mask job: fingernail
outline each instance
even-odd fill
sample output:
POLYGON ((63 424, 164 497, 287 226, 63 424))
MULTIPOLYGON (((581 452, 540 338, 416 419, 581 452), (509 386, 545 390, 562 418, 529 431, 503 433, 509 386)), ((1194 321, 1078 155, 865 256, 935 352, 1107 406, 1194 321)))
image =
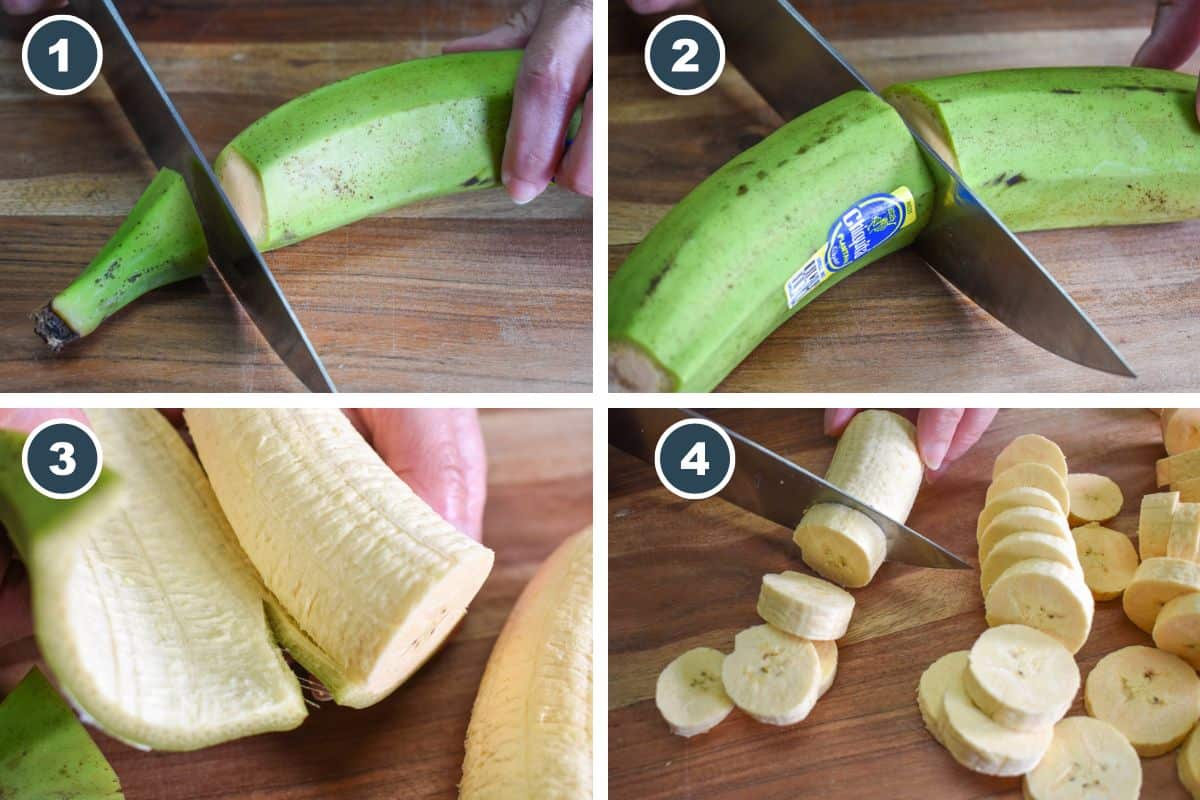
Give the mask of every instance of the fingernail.
POLYGON ((510 181, 506 181, 506 186, 512 200, 519 205, 524 205, 530 202, 540 194, 541 190, 534 184, 518 179, 514 179, 510 181))
POLYGON ((923 460, 928 469, 935 472, 941 468, 949 447, 949 443, 940 441, 931 444, 923 455, 923 460))

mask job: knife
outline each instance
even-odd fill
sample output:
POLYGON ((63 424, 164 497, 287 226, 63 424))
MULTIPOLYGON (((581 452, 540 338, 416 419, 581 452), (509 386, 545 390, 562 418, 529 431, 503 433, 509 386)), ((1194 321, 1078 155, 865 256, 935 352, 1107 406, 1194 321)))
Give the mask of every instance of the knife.
MULTIPOLYGON (((795 529, 807 509, 816 503, 831 502, 851 507, 866 515, 880 527, 887 539, 887 560, 933 568, 970 569, 969 565, 941 546, 829 483, 822 478, 722 425, 733 445, 735 469, 728 483, 718 494, 723 499, 791 530, 795 529)), ((609 409, 609 444, 653 466, 656 444, 664 432, 674 423, 687 419, 708 419, 701 414, 687 409, 609 409)))
MULTIPOLYGON (((937 204, 930 222, 914 242, 915 249, 936 273, 1007 327, 1050 352, 1085 366, 1126 377, 1136 377, 1123 358, 1054 278, 916 131, 909 130, 922 149, 937 186, 937 204)), ((879 94, 787 0, 709 0, 707 6, 725 42, 728 58, 756 90, 784 119, 789 119, 848 91, 862 89, 879 94)))
POLYGON ((210 167, 111 0, 72 0, 72 8, 96 30, 104 46, 102 74, 153 162, 160 167, 172 167, 184 177, 206 236, 213 265, 274 351, 309 390, 323 392, 337 391, 272 273, 242 225, 210 167))

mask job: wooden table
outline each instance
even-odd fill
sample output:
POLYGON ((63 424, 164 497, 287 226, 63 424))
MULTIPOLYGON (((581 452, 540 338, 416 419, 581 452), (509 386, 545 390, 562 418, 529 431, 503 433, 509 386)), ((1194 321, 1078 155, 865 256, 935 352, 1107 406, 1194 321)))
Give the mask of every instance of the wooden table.
MULTIPOLYGON (((690 503, 666 492, 646 465, 609 448, 610 798, 645 800, 699 798, 938 798, 1020 797, 1019 780, 984 777, 961 768, 925 731, 914 699, 919 676, 930 663, 949 651, 968 648, 986 628, 977 570, 933 570, 886 563, 868 588, 854 591, 858 605, 848 634, 840 643, 840 668, 834 684, 806 721, 789 729, 763 725, 736 711, 710 732, 687 740, 670 734, 653 703, 655 679, 663 667, 683 651, 700 645, 731 651, 735 632, 760 622, 754 610, 762 573, 804 568, 789 532, 718 499, 690 503)), ((1073 470, 1109 474, 1125 492, 1124 510, 1109 526, 1134 535, 1141 495, 1154 490, 1154 460, 1164 454, 1155 416, 1136 410, 1004 410, 979 444, 942 479, 922 490, 908 523, 975 565, 974 527, 998 451, 1018 434, 1037 431, 1059 442, 1073 470)), ((810 469, 824 472, 835 443, 823 435, 818 410, 746 410, 713 413, 716 419, 810 469)), ((1150 638, 1126 619, 1118 601, 1098 603, 1091 636, 1077 657, 1084 678, 1102 655, 1129 644, 1150 644, 1150 638)), ((1144 761, 1143 797, 1182 798, 1173 755, 1144 761)), ((1070 713, 1083 714, 1081 695, 1070 713)))
MULTIPOLYGON (((591 202, 553 188, 545 196, 522 209, 498 189, 415 204, 267 255, 268 262, 339 389, 362 391, 574 391, 590 389, 592 249, 591 202)), ((26 79, 20 67, 20 44, 32 20, 0 17, 0 381, 3 391, 289 391, 303 388, 271 350, 214 272, 159 291, 121 312, 91 337, 55 357, 33 332, 28 316, 69 283, 119 225, 155 172, 102 80, 75 97, 57 98, 40 93, 26 79)), ((125 18, 209 159, 248 123, 298 94, 367 69, 440 52, 443 42, 499 24, 520 4, 515 0, 333 2, 326 0, 284 2, 120 2, 125 18)))
MULTIPOLYGON (((1139 376, 1136 381, 1084 368, 1055 356, 1010 331, 948 287, 911 252, 901 252, 863 270, 798 313, 771 335, 719 388, 726 391, 925 391, 932 387, 969 391, 1154 391, 1186 389, 1193 370, 1189 343, 1200 334, 1200 274, 1197 270, 1200 220, 1170 225, 1029 233, 1020 237, 1121 352, 1139 376)), ((1064 3, 1000 0, 974 3, 861 0, 796 0, 796 4, 877 88, 905 80, 1002 67, 1089 64, 1127 64, 1148 31, 1155 3, 1114 0, 1064 3)), ((610 5, 610 268, 613 272, 666 211, 731 157, 761 140, 783 122, 731 67, 711 90, 694 97, 672 97, 654 86, 645 71, 641 52, 655 18, 637 19, 619 1, 610 5)), ((1181 68, 1196 74, 1200 57, 1181 68)))
MULTIPOLYGON (((496 565, 462 624, 443 649, 390 697, 369 709, 355 710, 326 703, 310 710, 309 718, 295 731, 253 737, 190 753, 143 753, 91 731, 121 779, 128 800, 330 800, 393 800, 397 798, 454 798, 461 771, 464 738, 475 693, 492 646, 520 592, 538 566, 562 539, 592 522, 591 412, 575 410, 504 410, 484 413, 483 422, 489 462, 489 495, 485 513, 484 542, 496 551, 496 565)), ((0 651, 0 684, 8 690, 30 665, 25 659, 6 659, 0 651)))

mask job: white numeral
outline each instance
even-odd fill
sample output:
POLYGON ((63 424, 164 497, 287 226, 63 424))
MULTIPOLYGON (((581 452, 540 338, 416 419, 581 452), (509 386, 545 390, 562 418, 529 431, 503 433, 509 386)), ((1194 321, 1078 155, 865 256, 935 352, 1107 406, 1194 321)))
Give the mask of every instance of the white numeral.
POLYGON ((76 462, 73 457, 74 453, 74 447, 68 442, 56 442, 49 447, 50 451, 59 454, 59 464, 53 465, 49 467, 50 471, 57 476, 64 477, 73 474, 76 469, 76 462))
POLYGON ((672 49, 676 51, 682 50, 686 51, 676 61, 672 67, 672 72, 678 72, 695 73, 700 71, 699 65, 692 62, 692 60, 700 50, 699 45, 695 40, 688 38, 683 38, 675 41, 672 45, 672 49))
POLYGON ((697 441, 683 458, 680 466, 681 470, 690 470, 695 472, 699 476, 704 476, 710 467, 710 463, 706 459, 706 450, 704 441, 697 441))
POLYGON ((60 38, 48 50, 49 54, 58 56, 57 63, 57 72, 64 73, 68 71, 68 39, 64 38, 60 38))

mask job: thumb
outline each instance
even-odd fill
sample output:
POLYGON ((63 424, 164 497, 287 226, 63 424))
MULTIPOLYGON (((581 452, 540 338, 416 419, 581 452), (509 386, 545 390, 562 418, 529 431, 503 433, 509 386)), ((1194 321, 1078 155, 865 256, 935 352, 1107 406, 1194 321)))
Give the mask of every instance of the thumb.
POLYGON ((826 409, 824 416, 824 433, 828 436, 840 436, 853 417, 858 411, 858 409, 838 409, 826 409))
POLYGON ((473 51, 523 48, 527 43, 538 21, 538 11, 541 4, 536 0, 526 3, 503 24, 484 33, 455 40, 444 45, 443 52, 448 54, 473 51))
POLYGON ((486 458, 477 412, 473 409, 358 409, 350 417, 386 464, 438 513, 459 530, 477 540, 481 538, 483 509, 486 496, 486 458))
POLYGON ((929 470, 935 471, 941 468, 964 413, 965 409, 921 409, 917 419, 917 441, 921 459, 929 470))
POLYGON ((1200 0, 1159 0, 1151 32, 1133 59, 1133 65, 1138 66, 1174 69, 1184 63, 1200 46, 1200 0))

